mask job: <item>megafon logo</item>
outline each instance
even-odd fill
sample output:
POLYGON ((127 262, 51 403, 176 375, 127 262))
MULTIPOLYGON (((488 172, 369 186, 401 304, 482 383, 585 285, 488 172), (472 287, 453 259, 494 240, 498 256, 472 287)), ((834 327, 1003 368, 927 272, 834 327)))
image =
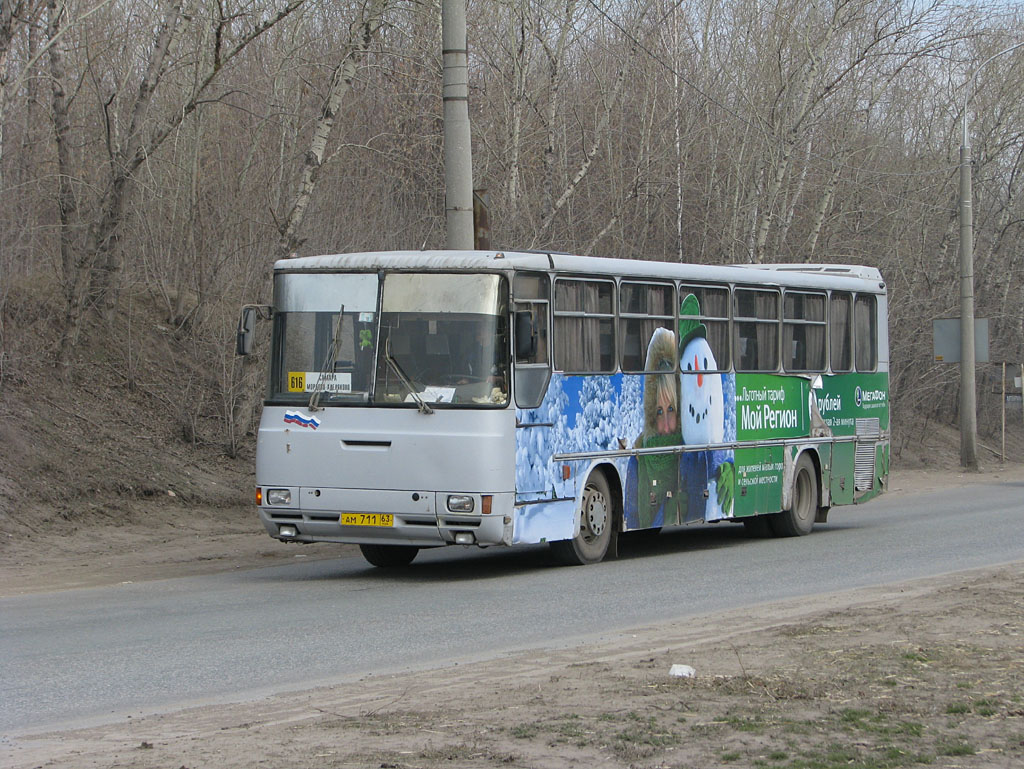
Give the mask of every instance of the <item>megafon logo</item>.
POLYGON ((857 407, 861 407, 865 403, 882 402, 886 400, 886 392, 879 390, 863 390, 859 385, 855 389, 855 403, 857 407))
POLYGON ((302 427, 308 427, 315 430, 320 426, 320 420, 312 416, 307 416, 297 411, 286 411, 284 415, 284 422, 302 427))

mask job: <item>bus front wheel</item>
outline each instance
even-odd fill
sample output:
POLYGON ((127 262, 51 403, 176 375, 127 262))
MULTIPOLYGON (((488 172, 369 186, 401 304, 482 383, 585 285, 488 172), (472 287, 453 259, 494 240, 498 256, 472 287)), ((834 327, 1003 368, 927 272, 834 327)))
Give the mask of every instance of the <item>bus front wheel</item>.
POLYGON ((790 509, 770 517, 772 529, 777 537, 789 537, 802 536, 810 533, 814 523, 818 507, 818 482, 814 464, 805 452, 798 460, 794 474, 790 509))
POLYGON ((409 565, 417 555, 419 548, 414 546, 394 545, 378 545, 360 544, 360 551, 367 562, 376 567, 387 568, 403 567, 409 565))
POLYGON ((607 481, 599 471, 588 478, 583 495, 579 527, 574 537, 569 540, 558 541, 550 543, 550 547, 557 560, 566 565, 583 565, 597 563, 603 560, 607 553, 612 539, 615 522, 614 508, 611 494, 607 481))

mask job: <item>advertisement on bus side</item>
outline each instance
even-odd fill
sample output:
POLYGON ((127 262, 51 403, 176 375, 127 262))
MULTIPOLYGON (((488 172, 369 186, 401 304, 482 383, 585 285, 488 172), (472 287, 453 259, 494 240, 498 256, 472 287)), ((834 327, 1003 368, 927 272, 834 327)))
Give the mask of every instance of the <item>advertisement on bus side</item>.
POLYGON ((649 341, 644 375, 553 375, 540 408, 518 411, 517 452, 517 499, 516 542, 536 542, 572 537, 574 506, 584 475, 603 452, 620 452, 609 460, 616 466, 621 480, 625 529, 634 529, 733 518, 778 510, 783 496, 785 446, 764 446, 759 443, 807 437, 850 436, 857 434, 857 420, 877 419, 876 430, 888 431, 888 373, 882 372, 815 376, 720 372, 691 296, 683 303, 678 333, 665 328, 656 328, 649 341), (744 443, 750 446, 672 452, 673 447, 699 446, 744 443), (552 458, 565 454, 592 454, 594 459, 557 462, 552 458), (621 457, 622 449, 635 449, 631 456, 621 457))

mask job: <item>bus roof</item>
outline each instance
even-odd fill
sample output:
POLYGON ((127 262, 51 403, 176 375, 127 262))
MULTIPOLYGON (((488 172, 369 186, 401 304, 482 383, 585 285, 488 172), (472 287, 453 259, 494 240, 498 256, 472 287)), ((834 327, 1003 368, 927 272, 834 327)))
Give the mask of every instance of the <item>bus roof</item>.
POLYGON ((885 285, 879 269, 873 267, 823 264, 770 264, 721 266, 583 256, 543 252, 426 250, 418 251, 365 252, 279 259, 274 266, 275 272, 320 272, 398 270, 451 271, 510 271, 517 270, 550 271, 580 275, 623 276, 654 279, 671 279, 778 286, 833 288, 884 293, 885 285))

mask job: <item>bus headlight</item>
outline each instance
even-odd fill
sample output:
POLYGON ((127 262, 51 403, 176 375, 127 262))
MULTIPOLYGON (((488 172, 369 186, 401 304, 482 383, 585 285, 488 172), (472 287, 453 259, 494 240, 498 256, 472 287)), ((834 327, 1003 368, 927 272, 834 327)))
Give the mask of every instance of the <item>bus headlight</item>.
POLYGON ((291 493, 289 489, 268 489, 266 493, 267 504, 271 506, 287 506, 291 504, 291 493))
POLYGON ((450 512, 461 513, 472 513, 474 509, 474 500, 472 496, 468 495, 449 495, 447 499, 447 507, 450 512))

